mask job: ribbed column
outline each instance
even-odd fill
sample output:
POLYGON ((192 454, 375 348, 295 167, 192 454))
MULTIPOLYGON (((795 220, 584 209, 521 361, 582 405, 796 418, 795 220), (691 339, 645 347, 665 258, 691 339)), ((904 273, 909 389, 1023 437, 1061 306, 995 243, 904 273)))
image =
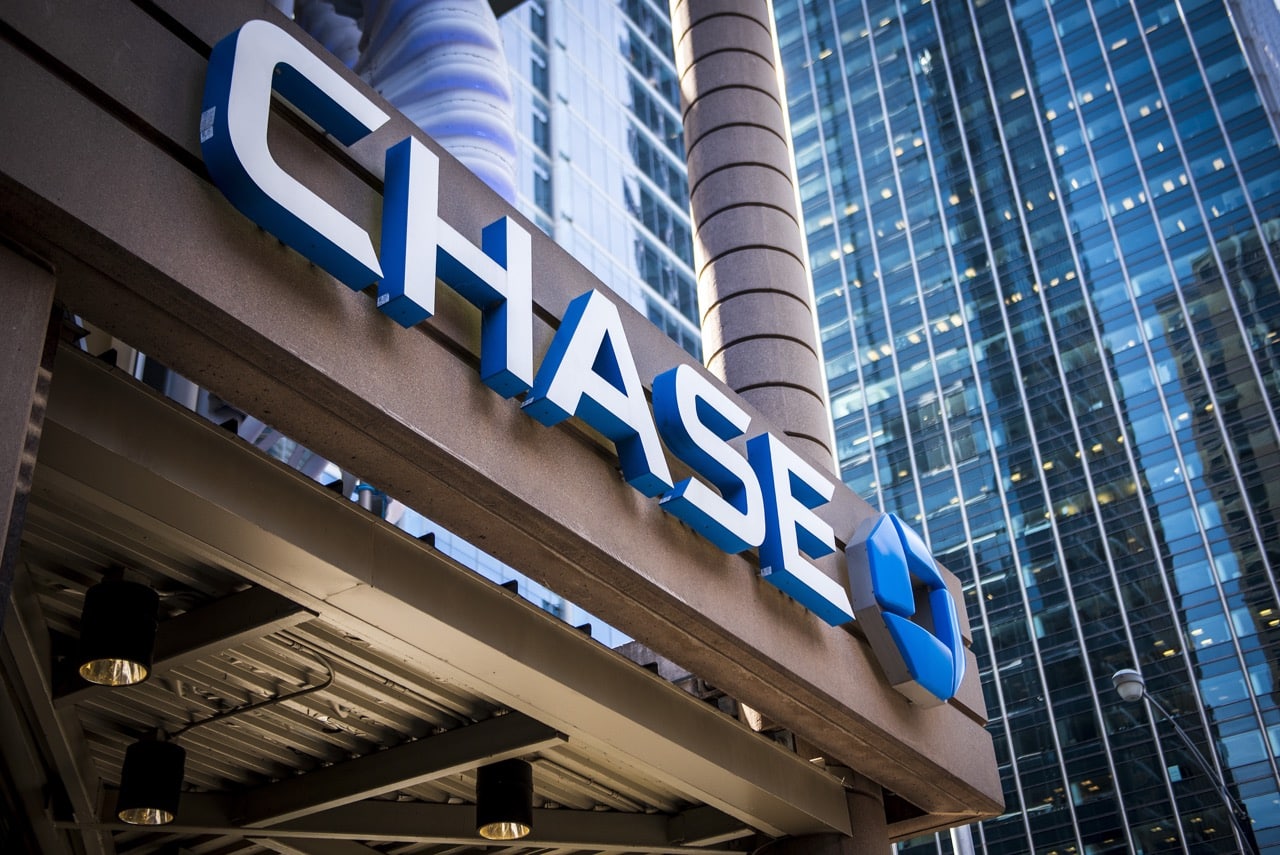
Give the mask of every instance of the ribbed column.
POLYGON ((680 82, 689 178, 704 355, 708 368, 800 444, 807 457, 825 471, 834 471, 831 428, 813 310, 812 287, 804 265, 803 232, 798 215, 791 159, 775 61, 775 41, 770 4, 764 0, 671 0, 676 62, 680 82))

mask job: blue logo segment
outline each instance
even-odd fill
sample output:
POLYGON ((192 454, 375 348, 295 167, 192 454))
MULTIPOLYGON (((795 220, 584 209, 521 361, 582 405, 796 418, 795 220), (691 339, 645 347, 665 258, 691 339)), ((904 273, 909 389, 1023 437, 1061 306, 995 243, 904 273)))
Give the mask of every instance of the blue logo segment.
POLYGON ((936 706, 957 694, 965 673, 965 654, 956 605, 929 550, 920 536, 894 515, 886 514, 864 523, 846 549, 855 614, 893 687, 920 706, 936 706))

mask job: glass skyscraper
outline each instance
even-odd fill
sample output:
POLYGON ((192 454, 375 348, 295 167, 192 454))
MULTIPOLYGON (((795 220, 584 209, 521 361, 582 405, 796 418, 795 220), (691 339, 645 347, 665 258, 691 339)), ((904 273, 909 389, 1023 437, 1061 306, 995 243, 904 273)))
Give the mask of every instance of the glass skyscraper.
POLYGON ((513 81, 520 146, 517 206, 563 247, 688 351, 697 355, 700 347, 683 137, 669 17, 665 4, 641 0, 528 0, 500 20, 513 81))
MULTIPOLYGON (((1249 12, 1219 0, 972 0, 774 0, 841 469, 846 482, 872 503, 916 523, 941 561, 962 577, 1004 785, 1006 813, 973 829, 977 849, 989 853, 1237 852, 1228 814, 1212 783, 1162 720, 1116 697, 1109 678, 1119 668, 1137 667, 1243 805, 1260 851, 1280 851, 1280 619, 1275 570, 1280 558, 1280 274, 1280 152, 1268 108, 1266 27, 1240 14, 1276 15, 1268 2, 1249 12)), ((903 852, 951 852, 949 840, 914 840, 903 852)))

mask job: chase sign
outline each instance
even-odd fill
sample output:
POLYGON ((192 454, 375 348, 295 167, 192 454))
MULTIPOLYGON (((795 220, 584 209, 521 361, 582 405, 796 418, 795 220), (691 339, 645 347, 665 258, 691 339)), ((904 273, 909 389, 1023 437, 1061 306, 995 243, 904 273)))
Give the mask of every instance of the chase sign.
POLYGON ((571 302, 539 367, 534 365, 531 238, 519 223, 505 216, 485 228, 478 247, 438 217, 439 158, 412 136, 387 149, 379 250, 367 230, 331 206, 275 163, 266 143, 273 91, 342 144, 351 145, 390 121, 387 113, 280 27, 253 20, 215 45, 210 60, 200 124, 201 148, 213 182, 242 214, 354 290, 378 284, 377 309, 406 328, 433 316, 437 281, 453 289, 481 312, 480 380, 506 399, 524 394, 522 411, 546 426, 576 417, 613 442, 625 481, 728 554, 758 549, 762 576, 833 626, 880 614, 894 648, 883 648, 870 628, 867 633, 896 685, 917 703, 939 703, 953 696, 963 673, 963 654, 952 601, 921 539, 896 521, 887 527, 904 547, 885 546, 869 561, 849 559, 854 602, 844 587, 811 562, 836 550, 833 528, 813 511, 831 500, 836 486, 771 433, 751 434, 751 416, 693 366, 681 364, 654 377, 650 407, 616 305, 602 292, 590 289, 571 302), (934 633, 915 624, 910 575, 926 585, 934 619, 934 633), (676 483, 665 456, 664 447, 695 474, 676 483), (906 683, 893 677, 897 661, 913 676, 906 683), (730 442, 745 437, 745 454, 730 442), (945 680, 939 676, 942 661, 950 662, 945 680))

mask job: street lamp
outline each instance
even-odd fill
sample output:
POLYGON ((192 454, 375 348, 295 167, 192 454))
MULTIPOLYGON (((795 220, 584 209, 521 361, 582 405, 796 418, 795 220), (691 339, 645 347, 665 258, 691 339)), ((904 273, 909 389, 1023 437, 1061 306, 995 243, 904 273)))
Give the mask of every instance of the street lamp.
POLYGON ((1246 832, 1246 814, 1240 805, 1230 794, 1223 779, 1214 767, 1209 764, 1188 735, 1169 712, 1146 690, 1145 681, 1141 673, 1133 669, 1121 669, 1113 675, 1112 682, 1122 700, 1131 703, 1145 700, 1167 719, 1179 737, 1190 751, 1195 761, 1214 784, 1219 796, 1227 808, 1235 832, 1242 847, 1251 855, 1257 851, 1250 836, 1246 832))

